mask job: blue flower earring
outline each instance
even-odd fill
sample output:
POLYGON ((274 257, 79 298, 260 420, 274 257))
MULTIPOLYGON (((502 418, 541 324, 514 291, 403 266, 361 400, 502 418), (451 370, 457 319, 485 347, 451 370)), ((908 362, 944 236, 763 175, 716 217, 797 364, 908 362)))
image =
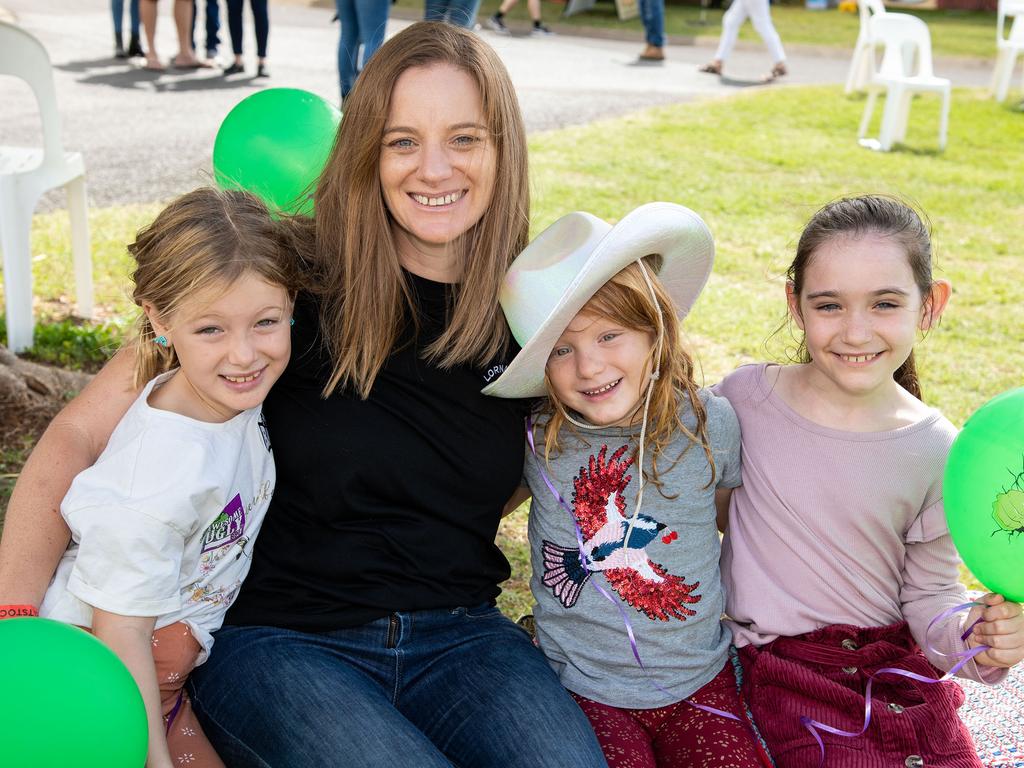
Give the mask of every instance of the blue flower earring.
POLYGON ((295 320, 296 319, 292 318, 290 320, 290 326, 294 326, 295 324, 295 320))
POLYGON ((164 348, 169 348, 169 343, 165 335, 161 335, 153 339, 155 344, 164 348))

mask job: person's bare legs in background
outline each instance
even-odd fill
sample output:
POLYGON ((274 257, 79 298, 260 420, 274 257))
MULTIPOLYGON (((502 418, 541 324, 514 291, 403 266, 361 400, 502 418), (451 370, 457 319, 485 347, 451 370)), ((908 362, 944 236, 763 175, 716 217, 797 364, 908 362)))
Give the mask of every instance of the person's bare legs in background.
MULTIPOLYGON (((172 60, 173 66, 181 68, 197 68, 211 65, 198 59, 195 55, 191 42, 192 6, 191 0, 174 0, 173 14, 179 43, 179 51, 172 60)), ((165 66, 158 56, 155 39, 158 4, 157 0, 141 0, 140 14, 147 42, 146 63, 145 68, 151 70, 164 70, 165 66)))
POLYGON ((172 61, 173 66, 181 68, 190 68, 211 67, 210 63, 202 61, 196 57, 192 44, 192 21, 193 5, 191 0, 174 0, 173 14, 179 43, 179 51, 172 61))
POLYGON ((151 70, 164 70, 165 66, 158 57, 155 41, 155 35, 157 11, 157 0, 141 0, 140 7, 140 15, 147 44, 146 51, 146 63, 145 68, 151 70))

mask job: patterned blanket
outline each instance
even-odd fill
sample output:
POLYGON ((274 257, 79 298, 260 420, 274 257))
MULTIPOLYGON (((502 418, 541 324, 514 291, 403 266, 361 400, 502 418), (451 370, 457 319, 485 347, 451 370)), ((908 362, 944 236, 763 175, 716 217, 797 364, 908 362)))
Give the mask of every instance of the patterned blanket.
POLYGON ((966 693, 966 701, 959 711, 960 716, 973 736, 979 757, 986 768, 1024 768, 1024 670, 1019 664, 1002 685, 992 688, 967 680, 959 681, 966 693))

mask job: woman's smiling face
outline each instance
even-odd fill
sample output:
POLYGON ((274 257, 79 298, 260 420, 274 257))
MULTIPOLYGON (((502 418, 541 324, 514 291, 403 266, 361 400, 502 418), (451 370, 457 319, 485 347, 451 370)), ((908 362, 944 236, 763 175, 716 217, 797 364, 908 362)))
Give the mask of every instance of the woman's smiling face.
POLYGON ((482 217, 491 200, 496 175, 496 155, 483 112, 481 97, 475 81, 465 72, 446 63, 407 69, 396 82, 384 131, 380 161, 380 179, 385 202, 392 216, 400 259, 406 268, 420 256, 450 256, 449 244, 473 227, 482 217))

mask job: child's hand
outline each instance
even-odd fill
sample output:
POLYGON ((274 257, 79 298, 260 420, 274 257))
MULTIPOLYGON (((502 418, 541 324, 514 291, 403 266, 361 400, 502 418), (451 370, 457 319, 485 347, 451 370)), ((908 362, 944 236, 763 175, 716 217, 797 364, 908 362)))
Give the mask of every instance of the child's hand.
POLYGON ((1021 605, 1008 601, 1001 595, 990 593, 977 599, 984 605, 973 607, 967 617, 965 627, 969 626, 979 618, 984 619, 973 630, 967 639, 968 647, 989 646, 989 649, 975 657, 975 661, 981 665, 1003 668, 1011 667, 1024 659, 1024 617, 1021 605))

